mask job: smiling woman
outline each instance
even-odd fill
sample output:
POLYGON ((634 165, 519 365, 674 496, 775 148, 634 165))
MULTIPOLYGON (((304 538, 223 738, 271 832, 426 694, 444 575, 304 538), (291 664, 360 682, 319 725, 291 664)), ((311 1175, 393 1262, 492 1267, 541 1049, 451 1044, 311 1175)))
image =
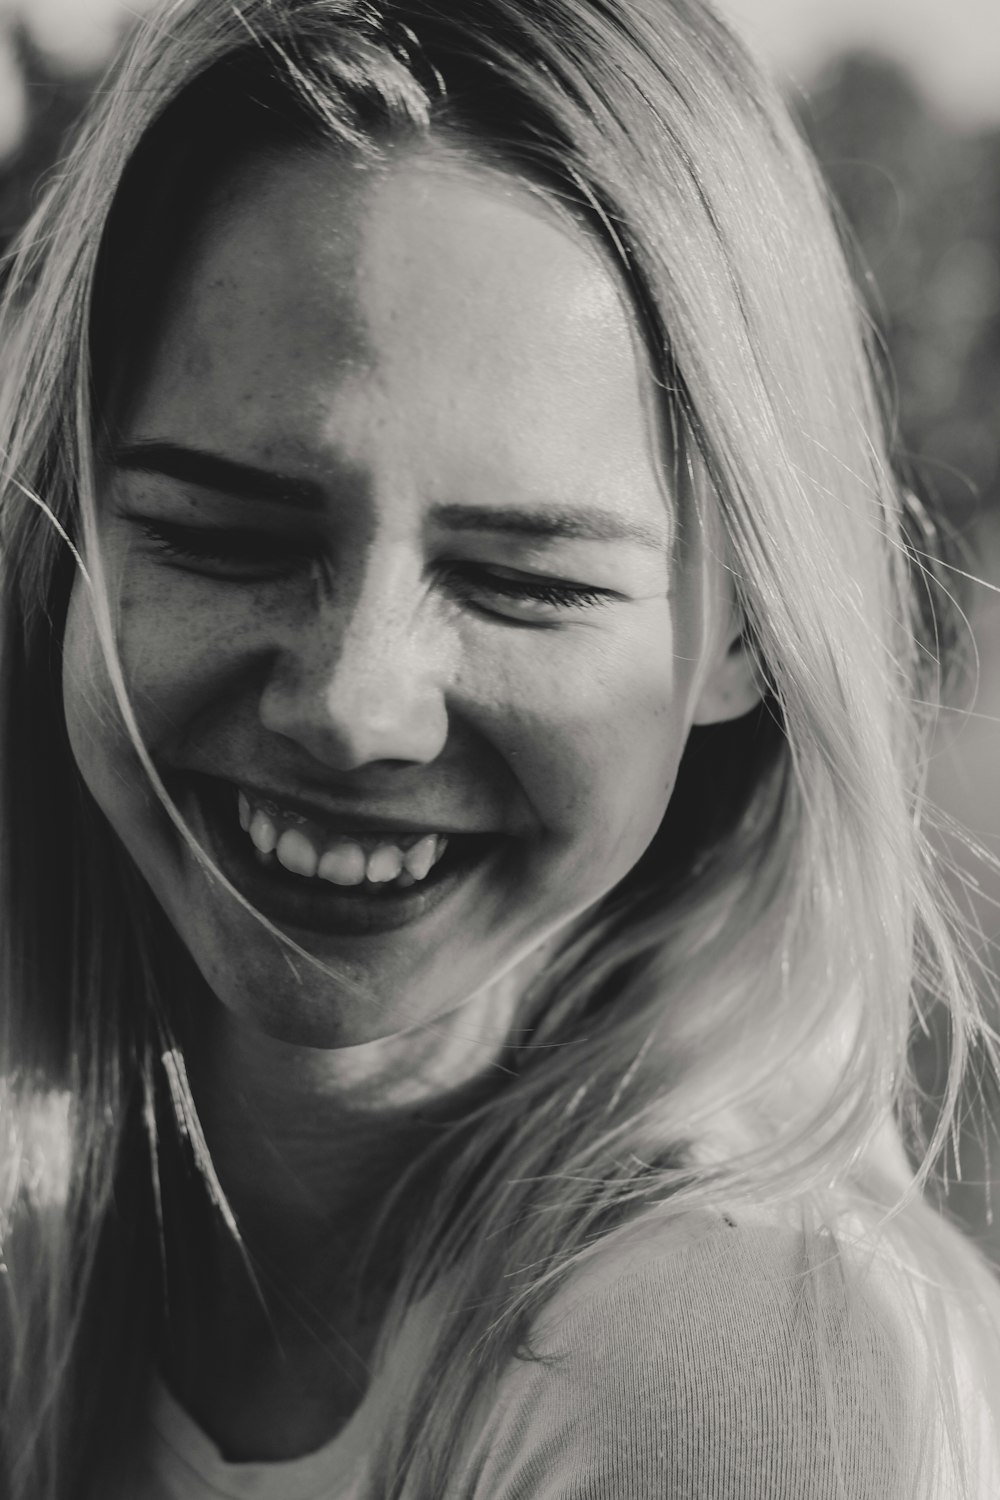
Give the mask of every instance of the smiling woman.
POLYGON ((13 263, 5 314, 3 552, 4 1268, 0 1350, 3 1492, 23 1500, 431 1497, 882 1497, 978 1500, 999 1482, 1000 1298, 984 1264, 920 1197, 949 1120, 911 1172, 908 1028, 931 998, 953 1013, 952 1108, 979 1021, 922 836, 921 761, 934 685, 903 498, 889 468, 853 300, 808 162, 772 93, 710 11, 691 0, 242 0, 183 0, 141 30, 13 263))
MULTIPOLYGON (((212 196, 166 289, 158 333, 129 402, 113 417, 121 443, 108 455, 97 521, 123 670, 144 742, 200 845, 254 908, 238 906, 208 868, 147 802, 147 775, 108 710, 107 674, 86 588, 78 584, 69 613, 65 670, 67 727, 78 767, 220 1001, 277 1037, 318 1046, 359 1043, 450 1011, 600 898, 632 868, 660 824, 698 696, 710 696, 727 644, 702 602, 705 566, 670 568, 670 492, 648 399, 649 365, 604 252, 507 175, 479 166, 470 148, 427 141, 366 167, 335 150, 251 155, 212 196), (313 963, 290 990, 285 946, 255 919, 257 911, 354 980, 350 992, 313 963)), ((729 711, 744 712, 757 695, 744 655, 745 690, 729 711)))

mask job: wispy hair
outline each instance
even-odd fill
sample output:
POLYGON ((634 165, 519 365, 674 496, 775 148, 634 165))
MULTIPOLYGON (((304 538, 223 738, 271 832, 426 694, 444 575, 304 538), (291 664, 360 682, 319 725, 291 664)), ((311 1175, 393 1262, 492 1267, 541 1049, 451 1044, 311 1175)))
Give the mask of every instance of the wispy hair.
POLYGON ((668 1223, 698 1207, 794 1209, 825 1254, 850 1219, 892 1260, 927 1357, 923 1496, 937 1496, 946 1470, 969 1500, 977 1498, 972 1416, 994 1446, 1000 1383, 1000 1298, 984 1260, 921 1196, 956 1114, 969 1048, 994 1053, 935 863, 922 788, 941 660, 924 603, 933 583, 917 508, 894 477, 858 303, 814 168, 774 90, 731 32, 697 0, 185 0, 146 19, 100 91, 77 146, 56 173, 9 266, 2 338, 3 761, 0 890, 4 923, 5 1419, 1 1467, 12 1497, 50 1500, 100 1467, 149 1361, 161 1284, 161 1175, 175 1172, 193 1221, 226 1209, 200 1134, 158 956, 171 940, 153 898, 84 788, 70 753, 60 698, 61 644, 70 590, 82 565, 122 717, 141 753, 100 568, 95 478, 116 389, 154 334, 166 277, 213 181, 246 152, 335 147, 377 164, 399 148, 441 141, 499 165, 601 238, 616 265, 651 356, 675 466, 682 538, 717 525, 765 692, 760 709, 735 724, 693 731, 671 806, 651 848, 525 997, 526 1034, 495 1091, 416 1163, 377 1231, 398 1236, 403 1212, 410 1252, 385 1335, 445 1275, 457 1285, 378 1456, 378 1494, 441 1495, 457 1430, 525 1340, 548 1295, 641 1214, 668 1223), (919 1140, 909 1036, 932 1005, 950 1016, 950 1062, 943 1106, 929 1141, 919 1140))

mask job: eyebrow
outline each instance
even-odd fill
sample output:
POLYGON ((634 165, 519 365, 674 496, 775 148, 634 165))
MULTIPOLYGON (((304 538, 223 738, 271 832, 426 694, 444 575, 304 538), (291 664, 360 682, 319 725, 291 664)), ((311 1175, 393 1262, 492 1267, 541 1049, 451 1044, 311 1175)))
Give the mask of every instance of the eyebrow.
POLYGON ((434 518, 450 529, 458 531, 490 531, 516 534, 544 539, 551 538, 605 542, 626 541, 637 543, 664 556, 668 547, 667 533, 611 510, 596 508, 568 508, 548 506, 526 508, 508 507, 490 508, 449 504, 434 508, 434 518))
MULTIPOLYGON (((328 498, 322 483, 236 461, 201 449, 162 441, 142 441, 112 449, 111 464, 122 470, 154 474, 236 498, 289 503, 313 513, 324 509, 328 498)), ((509 506, 488 507, 450 503, 433 507, 432 520, 453 531, 506 533, 540 539, 561 539, 606 542, 628 541, 665 555, 669 547, 668 531, 601 507, 565 507, 554 505, 523 508, 509 506)))
POLYGON ((321 510, 325 503, 325 492, 318 482, 243 463, 197 448, 161 441, 142 441, 113 448, 110 457, 113 466, 122 470, 160 475, 182 483, 242 499, 287 502, 307 510, 321 510))

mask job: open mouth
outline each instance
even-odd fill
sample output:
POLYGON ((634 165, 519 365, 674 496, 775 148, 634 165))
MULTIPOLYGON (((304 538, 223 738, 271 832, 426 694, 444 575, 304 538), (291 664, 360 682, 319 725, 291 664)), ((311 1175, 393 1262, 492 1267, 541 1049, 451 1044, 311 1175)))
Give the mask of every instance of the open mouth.
POLYGON ((363 828, 335 831, 218 778, 192 775, 184 780, 195 796, 195 832, 228 879, 262 914, 280 926, 324 934, 361 935, 390 931, 426 916, 494 855, 505 840, 502 835, 428 831, 395 835, 363 828))

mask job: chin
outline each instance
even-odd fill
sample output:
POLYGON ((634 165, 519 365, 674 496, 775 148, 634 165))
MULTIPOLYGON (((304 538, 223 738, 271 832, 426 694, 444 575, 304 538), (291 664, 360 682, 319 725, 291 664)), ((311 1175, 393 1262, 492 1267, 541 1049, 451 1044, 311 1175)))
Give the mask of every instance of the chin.
POLYGON ((430 1024, 460 1007, 512 964, 496 961, 484 968, 487 955, 478 949, 475 972, 465 972, 473 950, 453 952, 453 942, 441 949, 401 942, 399 936, 370 936, 360 953, 360 944, 287 926, 274 933, 215 881, 202 900, 165 902, 168 917, 188 961, 193 963, 210 995, 245 1026, 278 1042, 321 1049, 350 1048, 430 1024))

